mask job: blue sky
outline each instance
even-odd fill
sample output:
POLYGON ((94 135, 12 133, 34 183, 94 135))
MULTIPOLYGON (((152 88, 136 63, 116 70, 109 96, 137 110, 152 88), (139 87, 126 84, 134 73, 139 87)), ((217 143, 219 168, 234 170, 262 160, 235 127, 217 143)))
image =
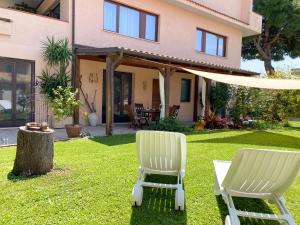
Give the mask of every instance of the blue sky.
MULTIPOLYGON (((277 62, 273 62, 272 64, 275 68, 276 69, 285 69, 283 70, 295 68, 300 68, 300 57, 298 58, 293 59, 289 57, 285 57, 285 60, 277 62)), ((241 64, 241 68, 243 69, 252 71, 260 73, 264 73, 265 71, 263 62, 259 60, 253 60, 243 61, 242 59, 241 64)))

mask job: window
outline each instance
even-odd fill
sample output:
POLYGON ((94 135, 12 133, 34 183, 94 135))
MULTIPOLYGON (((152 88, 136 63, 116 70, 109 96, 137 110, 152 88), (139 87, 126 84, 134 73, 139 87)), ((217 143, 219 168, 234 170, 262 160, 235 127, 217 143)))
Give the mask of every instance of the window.
POLYGON ((191 94, 191 80, 189 79, 182 79, 181 82, 181 102, 190 102, 191 94))
POLYGON ((53 18, 60 19, 60 3, 58 3, 55 7, 50 9, 46 14, 46 16, 52 17, 53 18))
POLYGON ((109 2, 104 2, 104 29, 109 30, 115 32, 117 32, 117 5, 113 4, 109 2))
POLYGON ((139 10, 117 3, 109 1, 104 1, 104 29, 110 31, 119 33, 128 36, 132 37, 145 39, 153 41, 157 41, 157 26, 158 16, 139 10))
POLYGON ((139 36, 140 18, 140 13, 136 10, 121 6, 120 7, 120 11, 119 32, 122 34, 129 36, 138 38, 139 36))
POLYGON ((203 52, 207 53, 206 54, 218 56, 225 57, 226 47, 225 48, 226 39, 225 37, 215 34, 202 30, 198 29, 196 33, 196 51, 203 52))

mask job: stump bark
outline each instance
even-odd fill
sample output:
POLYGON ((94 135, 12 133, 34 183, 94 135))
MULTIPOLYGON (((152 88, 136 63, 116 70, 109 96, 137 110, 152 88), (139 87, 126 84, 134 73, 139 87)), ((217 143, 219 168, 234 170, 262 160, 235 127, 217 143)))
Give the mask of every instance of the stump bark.
POLYGON ((14 166, 12 173, 18 176, 22 176, 41 175, 46 173, 52 170, 53 166, 54 148, 54 143, 53 145, 54 139, 53 130, 50 129, 45 132, 39 131, 31 131, 26 129, 26 127, 20 127, 18 132, 17 143, 17 149, 15 161, 14 166))

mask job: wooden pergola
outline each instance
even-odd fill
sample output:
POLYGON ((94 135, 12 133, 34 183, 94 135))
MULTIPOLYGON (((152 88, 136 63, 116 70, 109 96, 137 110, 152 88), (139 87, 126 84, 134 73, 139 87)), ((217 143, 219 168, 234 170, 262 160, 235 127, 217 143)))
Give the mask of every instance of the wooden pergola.
MULTIPOLYGON (((94 48, 83 46, 76 46, 75 51, 76 56, 75 61, 75 72, 74 87, 78 89, 80 80, 80 65, 79 60, 83 59, 102 62, 106 63, 106 135, 109 136, 113 134, 113 104, 114 88, 113 79, 114 73, 118 66, 122 64, 123 65, 146 68, 158 70, 164 77, 165 101, 165 115, 169 116, 170 88, 170 80, 172 75, 176 72, 188 73, 179 68, 183 67, 201 71, 235 75, 253 76, 258 74, 252 72, 236 69, 195 61, 162 55, 141 51, 121 47, 103 48, 94 48)), ((206 82, 206 97, 205 114, 208 114, 210 104, 209 97, 211 86, 211 80, 204 78, 206 82)), ((195 75, 195 92, 194 105, 198 105, 199 99, 198 93, 199 87, 199 77, 195 75)), ((76 112, 74 118, 74 122, 79 122, 79 112, 76 112)), ((195 107, 194 114, 194 119, 197 120, 197 107, 195 107)))

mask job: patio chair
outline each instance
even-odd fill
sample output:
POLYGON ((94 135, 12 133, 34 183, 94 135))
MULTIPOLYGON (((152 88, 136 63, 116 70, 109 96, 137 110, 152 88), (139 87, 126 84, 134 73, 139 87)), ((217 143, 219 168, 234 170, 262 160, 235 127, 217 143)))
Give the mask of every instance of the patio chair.
POLYGON ((169 116, 175 119, 177 119, 180 107, 179 105, 172 105, 174 106, 170 107, 169 112, 169 116))
POLYGON ((139 126, 139 121, 137 121, 134 115, 131 105, 126 105, 125 104, 124 109, 127 113, 130 121, 129 128, 135 128, 139 126))
POLYGON ((138 131, 136 135, 137 153, 139 164, 140 164, 138 172, 138 179, 132 191, 132 206, 141 206, 143 197, 143 188, 145 187, 164 188, 175 189, 175 210, 184 210, 184 198, 183 179, 185 175, 186 157, 186 138, 184 134, 171 132, 153 131, 138 131), (147 182, 145 181, 145 177, 150 174, 177 176, 177 184, 167 184, 147 182))
POLYGON ((144 112, 144 108, 143 104, 139 103, 135 103, 134 106, 134 117, 137 122, 138 122, 138 126, 141 128, 146 125, 146 126, 149 125, 148 116, 144 115, 143 110, 144 112))
POLYGON ((142 117, 143 116, 143 112, 144 108, 143 104, 139 103, 135 103, 134 106, 134 110, 137 116, 142 117))
POLYGON ((240 225, 239 217, 245 217, 259 219, 274 220, 284 224, 295 225, 296 224, 285 205, 285 201, 282 194, 290 187, 298 175, 300 168, 300 152, 295 152, 271 150, 241 149, 236 155, 232 162, 228 161, 214 161, 215 175, 215 195, 222 195, 223 199, 227 205, 229 212, 229 216, 226 216, 225 225, 240 225), (241 211, 236 209, 232 198, 233 196, 237 197, 254 198, 268 200, 276 205, 282 214, 280 215, 241 211))

